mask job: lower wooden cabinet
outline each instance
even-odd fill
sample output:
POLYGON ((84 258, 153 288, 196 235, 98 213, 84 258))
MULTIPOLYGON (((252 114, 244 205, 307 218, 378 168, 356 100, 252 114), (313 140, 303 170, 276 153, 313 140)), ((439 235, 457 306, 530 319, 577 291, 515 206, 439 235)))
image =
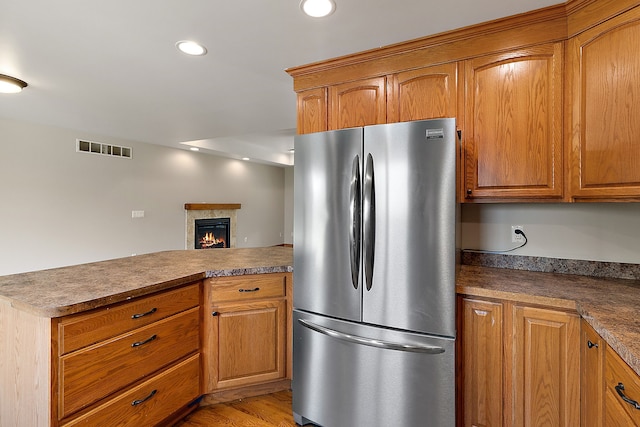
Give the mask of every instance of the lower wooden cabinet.
POLYGON ((62 318, 53 320, 54 346, 58 350, 53 362, 56 381, 53 387, 53 425, 68 426, 85 425, 89 426, 106 425, 130 426, 139 425, 157 426, 182 409, 200 395, 200 281, 184 287, 62 318))
POLYGON ((278 273, 215 278, 209 279, 205 282, 205 299, 208 310, 204 316, 203 346, 204 364, 203 389, 205 393, 213 393, 224 390, 255 385, 286 378, 288 374, 287 363, 290 359, 288 324, 290 318, 288 301, 291 284, 291 273, 278 273))
POLYGON ((540 426, 577 426, 580 419, 580 370, 579 357, 580 317, 575 313, 568 313, 551 309, 512 305, 513 336, 505 340, 509 346, 513 344, 512 357, 512 386, 507 388, 511 393, 513 401, 513 425, 540 426))
POLYGON ((581 359, 582 365, 582 414, 581 426, 586 427, 617 426, 640 426, 640 378, 584 319, 582 325, 581 359))
POLYGON ((576 426, 580 419, 580 383, 579 344, 580 324, 578 315, 549 308, 533 307, 505 301, 461 297, 459 302, 462 312, 459 342, 462 361, 458 385, 459 399, 459 425, 470 426, 543 426, 576 426))
POLYGON ((158 425, 170 414, 175 412, 199 395, 199 374, 200 370, 199 355, 196 354, 177 364, 137 386, 109 400, 85 414, 63 425, 64 427, 83 426, 126 426, 149 426, 158 425))
POLYGON ((586 427, 602 427, 604 423, 604 361, 605 357, 606 343, 590 325, 584 320, 581 321, 581 360, 581 426, 586 427))
POLYGON ((503 376, 504 372, 503 339, 503 304, 499 302, 486 301, 462 298, 460 317, 462 321, 459 340, 463 351, 459 356, 462 360, 463 371, 463 402, 459 401, 464 409, 462 416, 458 417, 464 426, 503 426, 503 376))
POLYGON ((605 353, 605 425, 610 426, 640 426, 640 379, 630 367, 607 345, 605 353))

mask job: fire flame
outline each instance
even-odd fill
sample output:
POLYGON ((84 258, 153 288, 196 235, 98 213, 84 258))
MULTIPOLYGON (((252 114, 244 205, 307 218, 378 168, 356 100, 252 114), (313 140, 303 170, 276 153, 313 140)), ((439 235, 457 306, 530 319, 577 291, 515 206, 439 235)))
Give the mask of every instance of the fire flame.
POLYGON ((200 240, 200 246, 203 248, 208 248, 208 247, 223 245, 220 247, 226 247, 226 243, 224 239, 220 239, 215 236, 213 232, 207 232, 200 240))

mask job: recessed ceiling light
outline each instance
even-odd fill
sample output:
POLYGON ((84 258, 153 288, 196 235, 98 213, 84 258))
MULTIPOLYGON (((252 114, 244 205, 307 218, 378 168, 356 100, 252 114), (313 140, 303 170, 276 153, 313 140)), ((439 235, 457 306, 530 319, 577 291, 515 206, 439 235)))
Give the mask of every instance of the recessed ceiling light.
POLYGON ((181 51, 186 54, 194 56, 201 56, 207 54, 207 49, 203 46, 195 42, 191 41, 180 41, 176 43, 176 47, 181 51))
POLYGON ((199 151, 199 148, 197 147, 190 147, 191 152, 192 151, 197 152, 199 151))
POLYGON ((309 16, 318 18, 327 16, 331 14, 335 11, 336 6, 334 0, 301 0, 300 6, 303 12, 309 16))
POLYGON ((6 75, 0 74, 0 93, 16 93, 20 92, 24 88, 28 86, 27 83, 19 79, 6 75))
POLYGON ((249 161, 251 159, 247 157, 243 157, 242 160, 247 161, 249 161))

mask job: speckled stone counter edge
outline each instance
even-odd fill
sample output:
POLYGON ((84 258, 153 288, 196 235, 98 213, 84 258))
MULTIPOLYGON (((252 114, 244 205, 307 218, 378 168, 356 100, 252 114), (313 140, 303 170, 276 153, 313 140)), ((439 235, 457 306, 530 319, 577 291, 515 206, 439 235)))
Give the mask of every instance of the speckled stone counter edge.
POLYGON ((462 264, 498 268, 554 273, 580 275, 605 278, 615 278, 640 280, 640 264, 593 261, 542 257, 497 254, 482 252, 462 251, 462 264))

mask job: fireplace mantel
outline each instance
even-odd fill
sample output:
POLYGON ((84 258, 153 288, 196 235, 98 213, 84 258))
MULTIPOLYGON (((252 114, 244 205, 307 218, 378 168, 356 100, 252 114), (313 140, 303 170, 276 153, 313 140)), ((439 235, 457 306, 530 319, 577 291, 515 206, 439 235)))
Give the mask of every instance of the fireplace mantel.
POLYGON ((186 210, 234 210, 241 209, 241 204, 223 204, 217 203, 219 204, 213 203, 185 203, 184 208, 186 210))

